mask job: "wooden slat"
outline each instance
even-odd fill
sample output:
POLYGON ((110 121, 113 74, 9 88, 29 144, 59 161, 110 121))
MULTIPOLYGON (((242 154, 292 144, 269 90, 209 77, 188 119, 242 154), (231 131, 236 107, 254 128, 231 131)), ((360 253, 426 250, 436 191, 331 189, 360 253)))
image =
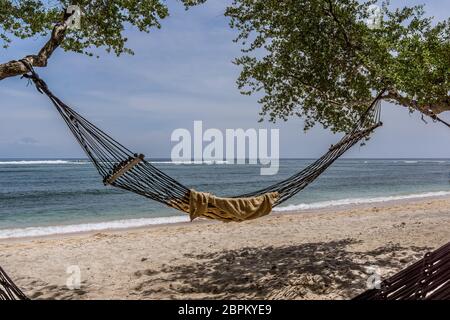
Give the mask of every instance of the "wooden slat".
POLYGON ((113 183, 127 172, 144 160, 144 155, 141 154, 128 162, 124 167, 120 168, 117 172, 113 173, 110 177, 106 179, 106 183, 111 185, 113 183))

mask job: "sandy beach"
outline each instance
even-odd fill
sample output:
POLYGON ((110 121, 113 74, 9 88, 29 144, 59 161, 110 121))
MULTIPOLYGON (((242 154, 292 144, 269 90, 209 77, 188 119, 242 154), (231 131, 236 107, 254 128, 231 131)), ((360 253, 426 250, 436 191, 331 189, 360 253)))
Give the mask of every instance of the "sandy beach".
POLYGON ((274 214, 251 222, 225 224, 212 221, 203 221, 125 230, 4 240, 0 241, 0 264, 31 299, 223 299, 348 299, 365 290, 368 278, 376 269, 382 280, 422 257, 425 252, 437 248, 450 240, 450 197, 335 208, 297 213, 274 214), (81 287, 75 291, 66 287, 69 266, 78 266, 81 272, 81 287))

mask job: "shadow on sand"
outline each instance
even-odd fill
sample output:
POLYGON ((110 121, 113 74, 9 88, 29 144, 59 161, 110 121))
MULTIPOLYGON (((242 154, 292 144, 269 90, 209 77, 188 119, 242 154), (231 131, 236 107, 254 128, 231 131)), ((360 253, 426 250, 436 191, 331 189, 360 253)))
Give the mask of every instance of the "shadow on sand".
POLYGON ((343 240, 278 247, 246 248, 207 254, 185 255, 194 262, 184 265, 164 266, 159 270, 142 270, 134 273, 140 282, 135 288, 135 294, 145 298, 205 298, 218 299, 222 298, 235 299, 243 298, 268 299, 303 299, 326 298, 350 298, 363 291, 367 286, 368 277, 377 269, 383 277, 398 271, 413 261, 419 259, 429 247, 402 247, 393 243, 368 252, 360 252, 351 250, 350 246, 360 243, 352 238, 343 240))

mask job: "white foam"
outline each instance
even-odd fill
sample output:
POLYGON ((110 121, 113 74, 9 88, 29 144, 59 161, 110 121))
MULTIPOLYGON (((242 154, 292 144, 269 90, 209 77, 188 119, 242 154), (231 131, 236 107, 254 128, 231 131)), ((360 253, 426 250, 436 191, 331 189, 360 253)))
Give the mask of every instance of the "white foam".
POLYGON ((426 161, 422 161, 420 162, 429 163, 445 163, 448 161, 442 160, 424 160, 426 161))
POLYGON ((450 191, 439 191, 437 192, 430 192, 418 194, 399 195, 395 196, 390 196, 367 198, 352 198, 335 200, 318 202, 306 204, 306 203, 299 204, 293 205, 289 205, 281 207, 277 207, 272 210, 277 211, 298 211, 305 210, 318 209, 330 207, 357 204, 364 204, 385 202, 392 201, 412 199, 416 199, 432 197, 446 196, 450 195, 450 191))
MULTIPOLYGON (((143 218, 139 219, 127 219, 104 222, 79 224, 72 225, 49 226, 6 229, 0 229, 0 239, 30 237, 73 233, 105 230, 112 229, 122 229, 149 226, 151 225, 168 224, 186 222, 190 220, 188 216, 172 216, 168 217, 143 218)), ((353 198, 318 202, 306 204, 289 205, 281 207, 274 208, 274 211, 280 212, 287 211, 298 211, 324 208, 338 206, 357 204, 361 204, 376 203, 409 199, 415 199, 444 196, 450 195, 450 191, 439 191, 437 192, 430 192, 418 194, 401 195, 369 198, 353 198)))
POLYGON ((118 220, 106 222, 91 223, 72 225, 51 226, 39 227, 33 227, 9 229, 0 230, 0 239, 30 237, 73 233, 114 229, 122 229, 140 227, 152 225, 167 224, 185 222, 189 221, 189 216, 173 216, 171 217, 160 217, 136 219, 118 220))
POLYGON ((226 161, 220 160, 206 160, 204 161, 151 161, 151 163, 158 164, 170 164, 179 165, 184 164, 182 165, 197 164, 209 164, 207 165, 214 164, 228 164, 231 162, 224 160, 226 161))
POLYGON ((420 162, 418 161, 408 160, 404 160, 403 163, 408 164, 414 164, 420 162))
POLYGON ((0 165, 51 165, 70 164, 85 164, 89 162, 85 161, 79 161, 59 160, 22 160, 18 161, 0 161, 0 165))

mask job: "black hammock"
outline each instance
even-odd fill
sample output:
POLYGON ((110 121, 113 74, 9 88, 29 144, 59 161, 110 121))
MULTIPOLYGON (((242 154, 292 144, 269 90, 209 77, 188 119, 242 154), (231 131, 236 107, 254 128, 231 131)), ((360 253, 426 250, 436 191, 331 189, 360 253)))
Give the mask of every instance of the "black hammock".
POLYGON ((379 289, 371 289, 364 292, 354 298, 354 300, 450 300, 450 242, 434 251, 426 253, 422 259, 410 265, 396 274, 380 283, 379 289))
POLYGON ((26 300, 27 298, 25 294, 18 288, 2 268, 0 266, 0 300, 26 300))
MULTIPOLYGON (((197 192, 183 185, 155 167, 145 159, 143 155, 134 153, 94 125, 63 102, 51 92, 46 84, 33 69, 31 65, 27 64, 29 71, 24 77, 32 80, 39 92, 48 96, 82 148, 103 178, 104 184, 133 192, 159 202, 176 209, 190 213, 192 217, 193 194, 199 199, 197 192)), ((269 194, 276 196, 271 198, 271 202, 263 214, 268 214, 273 206, 277 206, 293 196, 312 182, 346 151, 363 139, 369 136, 371 132, 381 125, 380 116, 380 98, 383 92, 380 92, 360 118, 352 130, 348 133, 336 144, 330 147, 328 151, 321 157, 301 171, 278 183, 257 191, 227 198, 215 198, 205 199, 203 194, 203 216, 224 221, 242 221, 262 216, 257 214, 245 215, 227 215, 225 211, 239 210, 247 204, 231 202, 236 201, 256 200, 250 205, 261 206, 264 201, 263 197, 269 194), (217 206, 221 204, 217 199, 228 201, 218 214, 217 206)))

